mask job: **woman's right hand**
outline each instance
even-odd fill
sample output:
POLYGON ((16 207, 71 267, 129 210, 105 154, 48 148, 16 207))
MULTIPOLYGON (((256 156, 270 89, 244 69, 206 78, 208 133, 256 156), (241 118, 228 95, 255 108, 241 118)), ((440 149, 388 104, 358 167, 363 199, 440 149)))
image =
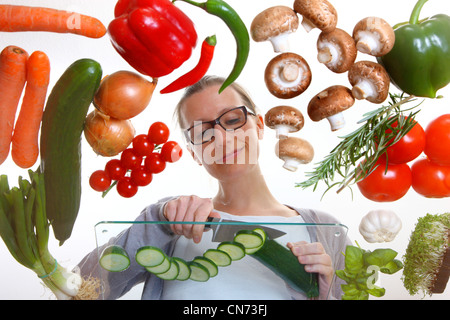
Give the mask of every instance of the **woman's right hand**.
MULTIPOLYGON (((208 217, 213 217, 220 218, 220 215, 214 211, 212 199, 206 198, 202 198, 193 195, 191 196, 180 196, 179 198, 168 201, 165 206, 164 211, 164 215, 168 221, 175 222, 205 222, 208 217)), ((205 224, 172 224, 171 228, 174 233, 178 235, 183 235, 188 238, 193 240, 196 243, 200 243, 205 224)))

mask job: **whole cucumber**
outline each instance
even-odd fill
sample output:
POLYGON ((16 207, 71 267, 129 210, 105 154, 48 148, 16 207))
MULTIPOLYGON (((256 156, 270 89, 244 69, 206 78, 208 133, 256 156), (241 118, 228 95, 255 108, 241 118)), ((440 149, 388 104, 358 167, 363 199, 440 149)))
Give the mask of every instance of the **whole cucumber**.
POLYGON ((51 224, 55 238, 59 240, 61 245, 70 237, 79 211, 81 198, 81 139, 85 120, 88 110, 101 81, 102 71, 100 64, 92 59, 80 59, 70 65, 55 84, 49 96, 43 113, 40 142, 40 152, 41 158, 40 169, 44 176, 47 216, 51 224))

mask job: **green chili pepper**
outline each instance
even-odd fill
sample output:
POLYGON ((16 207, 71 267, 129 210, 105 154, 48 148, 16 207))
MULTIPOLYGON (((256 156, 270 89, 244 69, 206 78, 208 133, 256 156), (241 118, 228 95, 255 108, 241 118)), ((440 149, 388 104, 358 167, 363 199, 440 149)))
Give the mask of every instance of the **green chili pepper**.
POLYGON ((378 58, 378 62, 384 66, 389 74, 393 83, 401 90, 411 95, 434 98, 436 97, 436 92, 447 85, 450 81, 450 16, 443 14, 438 14, 426 19, 419 21, 420 12, 423 6, 428 0, 419 0, 415 6, 410 17, 409 23, 402 23, 394 26, 395 36, 395 43, 393 48, 389 53, 382 57, 378 58))
POLYGON ((190 0, 180 0, 204 9, 208 13, 216 16, 223 20, 232 33, 235 39, 237 47, 237 54, 233 68, 231 72, 224 82, 219 90, 219 93, 236 80, 242 71, 248 58, 250 47, 250 39, 248 31, 244 23, 234 9, 223 0, 208 0, 205 2, 201 3, 190 0))

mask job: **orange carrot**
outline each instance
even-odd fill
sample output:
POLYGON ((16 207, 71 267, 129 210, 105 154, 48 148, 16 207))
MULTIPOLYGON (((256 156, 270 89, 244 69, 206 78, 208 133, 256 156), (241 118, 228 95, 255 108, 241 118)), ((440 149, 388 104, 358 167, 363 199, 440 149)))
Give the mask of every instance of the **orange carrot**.
POLYGON ((28 57, 28 53, 23 49, 16 46, 9 46, 4 48, 0 54, 0 163, 1 165, 8 156, 10 148, 13 130, 17 108, 26 82, 26 65, 28 57))
POLYGON ((50 62, 48 57, 44 52, 38 51, 34 51, 30 56, 27 62, 27 70, 26 85, 21 107, 14 129, 11 148, 11 155, 15 164, 22 168, 28 168, 34 165, 39 155, 39 147, 38 143, 40 126, 46 99, 50 76, 50 62))
POLYGON ((42 7, 35 7, 15 5, 0 5, 0 31, 12 32, 25 31, 43 31, 61 33, 71 33, 81 35, 92 38, 100 38, 106 34, 106 29, 102 22, 93 17, 84 15, 79 13, 42 7))

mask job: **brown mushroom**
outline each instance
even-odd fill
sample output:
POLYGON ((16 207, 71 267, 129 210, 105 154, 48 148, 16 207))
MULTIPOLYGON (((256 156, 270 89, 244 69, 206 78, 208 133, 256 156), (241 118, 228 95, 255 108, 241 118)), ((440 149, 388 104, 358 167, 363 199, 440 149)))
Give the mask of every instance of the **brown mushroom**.
POLYGON ((289 133, 295 132, 301 130, 304 125, 304 117, 302 113, 297 109, 293 107, 284 105, 271 108, 265 115, 265 124, 270 128, 276 130, 276 137, 279 139, 283 139, 287 138, 289 133))
POLYGON ((385 55, 393 48, 395 40, 395 34, 393 29, 384 19, 376 17, 368 17, 359 21, 355 26, 353 32, 353 36, 358 51, 377 57, 385 55))
POLYGON ((341 29, 337 28, 330 32, 322 32, 319 36, 317 43, 318 57, 319 62, 324 64, 327 68, 336 73, 342 73, 347 71, 355 61, 357 53, 355 42, 349 34, 341 29))
POLYGON ((298 13, 303 16, 302 25, 307 32, 311 31, 314 27, 326 32, 329 32, 335 29, 337 24, 337 12, 335 8, 326 0, 295 0, 294 5, 294 11, 298 13))
POLYGON ((283 169, 284 168, 290 171, 296 171, 299 165, 304 164, 311 162, 314 156, 314 150, 312 145, 308 141, 301 138, 295 137, 289 137, 278 141, 275 147, 275 152, 278 157, 284 161, 283 169))
POLYGON ((311 99, 308 105, 308 114, 311 119, 316 122, 326 118, 329 121, 332 132, 341 128, 346 124, 342 112, 354 105, 355 100, 350 89, 341 85, 335 85, 323 90, 311 99))
POLYGON ((383 66, 375 62, 369 61, 358 61, 348 70, 348 78, 351 85, 353 86, 352 93, 355 98, 359 100, 365 99, 373 103, 381 103, 386 100, 389 92, 390 78, 383 66))
POLYGON ((265 70, 265 83, 270 93, 279 98, 286 99, 292 98, 301 94, 309 87, 312 77, 311 71, 309 65, 303 57, 297 54, 289 52, 285 52, 280 54, 272 59, 268 64, 265 70))
POLYGON ((289 45, 288 36, 297 30, 299 23, 298 15, 289 7, 280 5, 268 8, 258 14, 253 20, 251 24, 250 31, 253 40, 257 42, 268 41, 272 43, 275 52, 284 52, 289 50, 289 45))

